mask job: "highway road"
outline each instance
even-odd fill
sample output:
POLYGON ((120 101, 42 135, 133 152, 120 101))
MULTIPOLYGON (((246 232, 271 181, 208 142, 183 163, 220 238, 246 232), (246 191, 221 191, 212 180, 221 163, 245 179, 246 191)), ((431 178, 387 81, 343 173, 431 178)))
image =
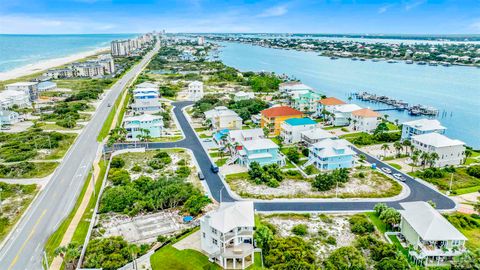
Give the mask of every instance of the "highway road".
MULTIPOLYGON (((206 182, 213 197, 219 202, 221 193, 223 201, 235 201, 236 199, 231 196, 227 192, 223 182, 218 175, 214 173, 210 170, 211 162, 202 145, 184 114, 182 109, 193 103, 186 101, 173 103, 174 107, 174 113, 186 138, 177 142, 167 143, 158 143, 150 142, 135 145, 152 149, 156 149, 178 147, 188 148, 192 151, 206 179, 206 182)), ((312 201, 300 200, 265 201, 255 200, 254 204, 256 211, 307 211, 311 212, 320 211, 330 211, 334 212, 347 211, 363 211, 372 210, 375 204, 382 201, 381 199, 376 201, 354 200, 345 199, 343 200, 310 200, 312 201)), ((397 200, 387 200, 383 201, 388 205, 400 209, 399 203, 410 201, 427 201, 431 200, 436 203, 437 209, 448 210, 455 208, 455 204, 451 199, 444 195, 405 174, 367 154, 357 149, 353 149, 359 154, 365 154, 367 162, 376 163, 378 169, 385 167, 389 168, 394 173, 401 173, 406 179, 405 184, 410 188, 410 193, 407 197, 397 200)), ((135 147, 134 144, 128 143, 114 145, 116 150, 135 147)), ((107 149, 108 152, 113 149, 107 149)))
POLYGON ((99 145, 97 137, 109 113, 113 107, 107 104, 114 104, 122 91, 135 76, 140 73, 145 66, 159 48, 159 43, 143 59, 114 84, 105 96, 92 118, 66 155, 49 182, 34 201, 17 227, 0 251, 0 269, 17 270, 38 270, 42 268, 43 247, 49 236, 53 233, 64 218, 70 213, 81 190, 94 160, 99 145))

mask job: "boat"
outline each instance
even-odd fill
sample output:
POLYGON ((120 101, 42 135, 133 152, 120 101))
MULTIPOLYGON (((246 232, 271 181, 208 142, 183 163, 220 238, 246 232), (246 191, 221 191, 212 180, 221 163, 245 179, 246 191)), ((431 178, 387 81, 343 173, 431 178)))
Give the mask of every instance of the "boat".
POLYGON ((429 66, 437 66, 438 65, 436 61, 431 61, 430 63, 429 61, 429 66))
POLYGON ((359 59, 356 57, 351 58, 352 61, 357 61, 359 59))
POLYGON ((409 112, 410 115, 420 115, 421 113, 421 111, 417 109, 410 109, 409 112))
POLYGON ((427 63, 423 61, 421 61, 416 64, 420 65, 426 65, 427 63))
POLYGON ((361 58, 358 60, 362 61, 366 61, 366 59, 365 58, 361 58))
POLYGON ((398 62, 392 59, 391 59, 386 62, 388 63, 396 63, 398 62))
POLYGON ((451 64, 447 62, 442 62, 442 66, 447 67, 449 67, 451 64))
POLYGON ((330 58, 331 60, 335 60, 339 58, 338 57, 332 56, 330 58))
POLYGON ((373 62, 379 62, 380 60, 381 59, 377 59, 375 58, 370 60, 373 62))
POLYGON ((406 60, 405 63, 408 64, 413 64, 413 60, 406 60))

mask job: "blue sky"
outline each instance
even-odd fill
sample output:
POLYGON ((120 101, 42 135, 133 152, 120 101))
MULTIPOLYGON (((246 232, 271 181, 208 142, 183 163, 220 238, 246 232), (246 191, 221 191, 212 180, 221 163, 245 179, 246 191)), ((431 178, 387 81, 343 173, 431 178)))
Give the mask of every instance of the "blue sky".
POLYGON ((234 0, 226 1, 200 0, 148 0, 144 1, 120 0, 0 0, 0 33, 12 33, 16 34, 31 33, 37 34, 60 33, 134 33, 165 29, 169 32, 254 32, 309 33, 393 33, 422 34, 480 34, 480 0, 449 0, 439 1, 417 0, 383 1, 353 1, 329 0, 311 1, 307 0, 273 1, 234 0))

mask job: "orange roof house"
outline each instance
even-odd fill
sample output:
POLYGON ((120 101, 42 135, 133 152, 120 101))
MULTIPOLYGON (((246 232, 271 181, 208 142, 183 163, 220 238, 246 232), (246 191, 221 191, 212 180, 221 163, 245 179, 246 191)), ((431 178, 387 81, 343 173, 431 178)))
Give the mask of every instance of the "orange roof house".
POLYGON ((381 115, 377 112, 374 111, 367 108, 362 108, 364 109, 357 110, 352 112, 352 116, 356 116, 366 118, 375 117, 380 117, 381 115))
POLYGON ((347 104, 341 100, 334 97, 328 97, 323 99, 322 99, 318 101, 320 103, 325 106, 329 106, 340 105, 347 104))
POLYGON ((380 119, 379 121, 381 115, 379 113, 372 110, 370 109, 364 108, 362 109, 356 110, 351 112, 351 117, 350 126, 353 130, 357 131, 370 132, 374 131, 378 125, 380 121, 380 119))
POLYGON ((261 111, 261 120, 260 124, 262 128, 268 127, 273 135, 280 135, 280 126, 285 120, 293 118, 301 118, 305 116, 302 112, 292 108, 288 106, 277 106, 279 107, 274 107, 261 111))

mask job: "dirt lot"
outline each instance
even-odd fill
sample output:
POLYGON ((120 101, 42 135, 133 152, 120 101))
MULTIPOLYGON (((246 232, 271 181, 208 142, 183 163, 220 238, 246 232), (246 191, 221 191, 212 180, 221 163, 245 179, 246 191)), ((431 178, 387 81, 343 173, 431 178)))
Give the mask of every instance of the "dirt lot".
MULTIPOLYGON (((336 195, 336 188, 328 191, 317 191, 312 188, 310 180, 304 179, 300 180, 294 179, 286 179, 281 182, 279 187, 275 188, 269 187, 265 185, 257 185, 246 179, 233 179, 228 181, 232 190, 243 198, 269 199, 280 198, 334 198, 336 195)), ((366 168, 360 169, 356 168, 350 174, 350 180, 346 183, 338 186, 338 198, 372 198, 391 197, 400 194, 402 188, 398 183, 384 175, 366 168), (359 172, 363 172, 364 178, 359 177, 359 172)))

